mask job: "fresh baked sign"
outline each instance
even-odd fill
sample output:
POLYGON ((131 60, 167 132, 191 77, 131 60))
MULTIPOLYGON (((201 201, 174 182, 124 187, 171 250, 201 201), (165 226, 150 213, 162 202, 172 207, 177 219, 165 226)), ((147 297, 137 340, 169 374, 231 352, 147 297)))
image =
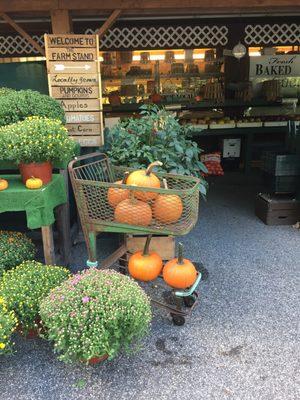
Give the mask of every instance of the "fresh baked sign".
POLYGON ((57 99, 65 111, 67 124, 66 125, 70 135, 83 146, 103 145, 103 124, 100 69, 99 60, 99 44, 97 35, 51 35, 45 34, 45 44, 49 91, 51 96, 57 99))
POLYGON ((265 55, 267 56, 250 57, 250 78, 269 77, 292 77, 300 75, 300 55, 265 55))

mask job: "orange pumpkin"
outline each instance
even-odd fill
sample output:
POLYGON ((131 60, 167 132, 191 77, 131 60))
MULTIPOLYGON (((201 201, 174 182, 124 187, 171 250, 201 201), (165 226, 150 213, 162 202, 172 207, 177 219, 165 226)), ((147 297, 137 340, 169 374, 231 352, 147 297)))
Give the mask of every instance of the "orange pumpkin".
POLYGON ((146 226, 150 225, 152 220, 152 212, 151 208, 148 204, 133 197, 132 193, 130 198, 122 201, 116 206, 114 214, 115 220, 120 223, 125 223, 125 224, 146 226))
POLYGON ((193 285, 196 280, 197 276, 197 272, 195 267, 190 260, 183 258, 183 247, 182 243, 179 243, 178 250, 178 258, 173 259, 166 263, 163 269, 163 278, 166 283, 170 286, 174 288, 181 289, 185 289, 193 285))
POLYGON ((8 188, 8 181, 4 179, 0 179, 0 191, 4 190, 8 188))
MULTIPOLYGON (((108 189, 107 197, 108 201, 108 202, 114 209, 117 205, 119 203, 123 200, 128 199, 130 195, 130 191, 128 189, 124 189, 112 187, 108 189)), ((125 184, 129 174, 129 172, 125 172, 124 175, 123 180, 117 181, 114 183, 119 184, 125 184)))
POLYGON ((161 257, 155 252, 149 252, 149 247, 152 235, 148 235, 143 251, 139 251, 130 256, 129 260, 128 269, 131 276, 135 279, 142 281, 149 281, 153 280, 157 278, 161 272, 163 264, 161 257))
MULTIPOLYGON (((160 166, 163 164, 159 161, 155 161, 148 166, 146 170, 138 170, 131 173, 128 178, 126 182, 129 185, 150 188, 160 188, 160 181, 156 175, 152 173, 152 169, 156 166, 160 166)), ((155 199, 158 195, 158 193, 152 192, 144 192, 134 191, 134 196, 138 199, 143 201, 147 201, 155 199)))
MULTIPOLYGON (((161 223, 168 224, 178 221, 182 214, 183 210, 183 205, 181 200, 178 195, 170 194, 160 194, 155 200, 153 207, 153 211, 154 217, 157 221, 161 223)), ((168 189, 167 183, 166 179, 163 179, 165 189, 168 189)))

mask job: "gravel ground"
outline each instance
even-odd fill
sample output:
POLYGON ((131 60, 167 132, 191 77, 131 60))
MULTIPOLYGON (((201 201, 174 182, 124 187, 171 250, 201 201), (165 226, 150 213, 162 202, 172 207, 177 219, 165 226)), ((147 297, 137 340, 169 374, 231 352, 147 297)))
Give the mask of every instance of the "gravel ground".
MULTIPOLYGON (((252 181, 242 180, 237 176, 230 184, 225 179, 212 184, 207 204, 201 203, 201 214, 197 227, 187 236, 182 239, 186 247, 186 253, 194 260, 203 262, 209 273, 208 279, 201 284, 201 304, 183 327, 174 327, 167 315, 155 312, 151 333, 145 341, 142 351, 134 356, 121 356, 112 361, 97 366, 65 365, 56 359, 49 344, 39 339, 29 341, 16 336, 17 355, 2 357, 0 361, 0 399, 21 400, 85 400, 89 399, 106 400, 148 400, 152 399, 171 400, 227 399, 246 400, 295 400, 300 398, 299 373, 299 302, 300 232, 290 227, 268 227, 258 220, 253 213, 254 198, 258 188, 252 181)), ((84 244, 79 244, 74 249, 74 269, 81 269, 86 259, 84 244)), ((102 254, 108 254, 116 244, 116 237, 99 239, 99 248, 102 254)))

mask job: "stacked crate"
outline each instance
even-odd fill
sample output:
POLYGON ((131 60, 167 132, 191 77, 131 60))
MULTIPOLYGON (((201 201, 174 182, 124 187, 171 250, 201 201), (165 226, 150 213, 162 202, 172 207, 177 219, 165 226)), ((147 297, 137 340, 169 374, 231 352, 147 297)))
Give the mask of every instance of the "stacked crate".
POLYGON ((300 155, 285 153, 263 152, 263 168, 264 184, 269 193, 258 193, 255 205, 255 213, 262 221, 268 225, 289 225, 294 224, 300 220, 300 202, 296 200, 295 195, 300 182, 300 155))

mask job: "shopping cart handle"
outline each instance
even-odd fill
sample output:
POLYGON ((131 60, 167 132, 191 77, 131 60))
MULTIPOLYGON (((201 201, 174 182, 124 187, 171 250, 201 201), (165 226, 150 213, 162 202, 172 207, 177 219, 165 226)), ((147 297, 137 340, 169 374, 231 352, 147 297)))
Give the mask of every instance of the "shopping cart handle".
POLYGON ((84 154, 86 155, 77 156, 72 160, 69 162, 68 166, 68 170, 71 171, 75 163, 76 163, 79 161, 91 158, 97 157, 108 158, 106 154, 105 153, 97 152, 92 152, 94 153, 84 154))
POLYGON ((202 277, 202 274, 199 272, 196 280, 192 286, 187 290, 181 291, 176 291, 175 294, 176 296, 181 297, 191 296, 193 294, 200 282, 202 277))

